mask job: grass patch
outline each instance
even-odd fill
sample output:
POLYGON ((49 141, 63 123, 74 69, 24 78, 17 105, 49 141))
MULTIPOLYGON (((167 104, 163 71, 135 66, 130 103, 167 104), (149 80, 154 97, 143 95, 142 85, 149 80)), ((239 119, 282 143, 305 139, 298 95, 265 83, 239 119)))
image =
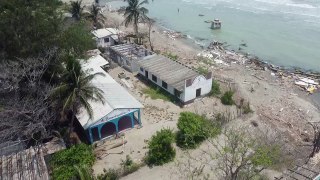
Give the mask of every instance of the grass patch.
POLYGON ((196 69, 199 74, 203 75, 207 75, 209 71, 207 67, 200 66, 196 69))
POLYGON ((230 91, 225 92, 221 98, 221 103, 225 105, 233 105, 234 103, 233 96, 234 92, 229 90, 230 91))
POLYGON ((162 54, 167 57, 173 60, 177 60, 179 58, 178 55, 173 54, 170 52, 163 52, 162 54))
POLYGON ((212 83, 212 88, 210 94, 212 96, 217 96, 221 94, 220 85, 218 82, 213 80, 212 83))
POLYGON ((177 98, 172 95, 171 94, 167 92, 163 89, 155 85, 150 83, 149 85, 148 83, 148 87, 144 88, 142 91, 146 96, 151 98, 152 99, 161 99, 165 101, 167 101, 176 102, 177 98))

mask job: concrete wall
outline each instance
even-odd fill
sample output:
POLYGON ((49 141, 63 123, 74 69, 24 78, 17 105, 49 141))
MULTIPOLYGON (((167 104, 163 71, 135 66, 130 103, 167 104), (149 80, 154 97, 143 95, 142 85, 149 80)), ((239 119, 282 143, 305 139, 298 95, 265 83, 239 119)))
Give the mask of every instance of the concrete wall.
POLYGON ((115 45, 115 42, 113 38, 110 37, 112 36, 105 36, 107 37, 100 38, 99 37, 96 41, 98 47, 106 47, 110 46, 115 45), (104 40, 105 38, 109 38, 109 42, 105 42, 104 40))
POLYGON ((192 100, 196 98, 196 90, 200 88, 201 88, 201 95, 199 96, 203 96, 207 94, 211 91, 212 85, 212 78, 208 79, 207 80, 204 76, 200 75, 201 76, 196 77, 193 81, 192 85, 188 87, 185 87, 185 89, 182 95, 181 95, 183 99, 183 102, 187 102, 192 100))
MULTIPOLYGON (((196 97, 196 93, 197 89, 201 89, 201 93, 200 96, 203 96, 207 94, 211 91, 212 85, 212 78, 206 79, 204 76, 200 75, 199 76, 195 78, 192 82, 191 86, 187 87, 185 85, 185 88, 178 98, 183 102, 188 102, 194 100, 196 97)), ((157 75, 157 82, 153 81, 152 78, 153 73, 148 71, 148 79, 157 85, 171 94, 174 95, 174 88, 168 84, 168 85, 167 89, 163 88, 162 85, 162 81, 157 75)), ((140 68, 139 67, 138 73, 144 76, 145 78, 145 70, 140 68)))

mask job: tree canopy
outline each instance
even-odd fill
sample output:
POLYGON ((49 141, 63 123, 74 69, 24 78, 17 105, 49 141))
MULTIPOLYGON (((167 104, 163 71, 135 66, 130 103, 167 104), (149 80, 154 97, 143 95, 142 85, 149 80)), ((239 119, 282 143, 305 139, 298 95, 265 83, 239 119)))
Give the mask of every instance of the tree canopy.
POLYGON ((45 49, 50 48, 55 46, 58 37, 61 30, 61 13, 58 12, 58 8, 61 2, 57 0, 18 0, 0 0, 0 51, 3 56, 12 58, 15 57, 29 57, 33 55, 37 55, 45 49))
POLYGON ((32 140, 36 136, 42 139, 50 137, 52 130, 61 128, 57 120, 61 119, 61 108, 55 108, 47 98, 54 87, 67 83, 64 78, 65 66, 70 55, 75 59, 82 58, 87 50, 94 48, 94 41, 90 33, 90 29, 84 21, 71 22, 64 19, 62 15, 65 11, 64 5, 58 0, 1 0, 0 3, 0 95, 0 143, 9 140, 32 140))
POLYGON ((147 4, 148 2, 148 0, 144 0, 140 2, 139 0, 125 0, 128 2, 128 6, 125 9, 125 10, 124 14, 125 18, 124 22, 126 27, 130 24, 133 24, 134 30, 136 35, 138 35, 138 25, 140 20, 144 21, 148 19, 147 15, 148 11, 149 10, 144 7, 142 7, 143 4, 147 4))

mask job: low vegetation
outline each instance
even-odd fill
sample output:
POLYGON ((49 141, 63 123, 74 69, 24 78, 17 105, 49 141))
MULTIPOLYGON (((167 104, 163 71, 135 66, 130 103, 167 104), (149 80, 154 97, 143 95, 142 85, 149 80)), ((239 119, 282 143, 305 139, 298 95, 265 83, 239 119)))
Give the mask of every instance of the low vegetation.
POLYGON ((169 101, 174 102, 178 99, 176 98, 172 95, 167 92, 159 87, 153 84, 150 83, 149 82, 148 87, 144 88, 142 91, 144 94, 152 99, 161 99, 165 101, 169 101))
POLYGON ((138 170, 140 167, 146 165, 144 164, 139 164, 134 162, 129 155, 127 155, 125 160, 122 160, 121 164, 121 169, 107 169, 109 170, 103 169, 103 173, 95 177, 93 174, 85 169, 79 169, 78 167, 78 176, 80 180, 117 180, 121 178, 138 170))
POLYGON ((213 80, 212 83, 212 88, 210 94, 212 96, 217 96, 221 94, 220 85, 217 81, 213 80))
POLYGON ((204 62, 202 63, 209 65, 213 65, 214 63, 212 59, 206 57, 200 56, 199 58, 198 56, 198 61, 200 62, 204 62))
POLYGON ((179 56, 178 58, 178 55, 173 54, 170 52, 163 52, 162 54, 167 57, 173 60, 178 60, 179 56))
POLYGON ((152 136, 152 137, 148 144, 149 150, 146 157, 146 162, 149 166, 156 165, 162 165, 171 161, 175 158, 176 152, 172 145, 174 141, 174 135, 171 129, 163 129, 161 130, 156 132, 156 134, 152 136))
POLYGON ((103 168, 104 173, 100 175, 98 175, 96 179, 99 180, 116 180, 120 179, 120 174, 119 170, 111 169, 108 170, 104 169, 103 168))
POLYGON ((242 179, 251 180, 262 177, 260 173, 267 168, 271 168, 276 165, 280 163, 283 159, 283 155, 280 146, 274 143, 266 142, 264 138, 253 138, 248 135, 243 129, 229 129, 222 133, 225 139, 223 143, 214 142, 212 143, 217 150, 210 156, 217 157, 218 162, 216 168, 220 174, 224 179, 242 179))
POLYGON ((233 105, 234 103, 233 96, 234 92, 229 90, 230 91, 225 92, 221 98, 219 99, 221 99, 221 103, 225 105, 233 105))
POLYGON ((52 178, 56 180, 63 180, 75 178, 77 175, 77 171, 76 167, 86 167, 91 168, 95 160, 95 156, 94 156, 92 147, 88 145, 84 144, 81 144, 73 146, 71 148, 60 151, 53 155, 51 160, 50 161, 50 165, 52 169, 52 178))
POLYGON ((248 114, 253 112, 253 111, 250 106, 250 104, 248 101, 242 108, 244 114, 248 114))
POLYGON ((218 125, 211 122, 203 116, 198 115, 191 112, 181 112, 180 115, 177 126, 179 130, 176 137, 176 141, 178 146, 184 149, 195 148, 202 142, 210 137, 212 137, 220 133, 220 128, 218 125))
POLYGON ((200 66, 196 69, 199 74, 204 75, 208 74, 209 71, 207 67, 201 66, 200 66))
POLYGON ((121 164, 120 164, 122 167, 122 176, 125 176, 132 173, 136 171, 142 166, 145 164, 139 164, 134 162, 129 155, 127 155, 125 160, 122 160, 121 164))

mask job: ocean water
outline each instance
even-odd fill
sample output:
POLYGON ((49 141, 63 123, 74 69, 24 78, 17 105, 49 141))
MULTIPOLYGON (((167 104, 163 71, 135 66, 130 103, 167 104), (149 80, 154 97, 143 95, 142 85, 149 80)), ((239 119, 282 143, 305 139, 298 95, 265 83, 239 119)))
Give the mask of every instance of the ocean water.
MULTIPOLYGON (((241 47, 243 51, 247 52, 275 65, 290 67, 299 67, 308 70, 313 70, 320 71, 320 0, 157 0, 151 1, 146 7, 149 9, 149 16, 157 20, 159 24, 167 28, 184 33, 192 40, 198 44, 203 45, 208 45, 211 41, 216 40, 223 42, 227 42, 229 48, 237 51, 242 43, 246 43, 247 47, 241 47), (222 28, 219 30, 210 30, 210 23, 205 23, 206 20, 212 20, 216 18, 222 20, 222 28), (205 16, 198 16, 202 14, 205 16)), ((115 1, 108 3, 113 7, 118 7, 127 4, 122 1, 115 1)))

